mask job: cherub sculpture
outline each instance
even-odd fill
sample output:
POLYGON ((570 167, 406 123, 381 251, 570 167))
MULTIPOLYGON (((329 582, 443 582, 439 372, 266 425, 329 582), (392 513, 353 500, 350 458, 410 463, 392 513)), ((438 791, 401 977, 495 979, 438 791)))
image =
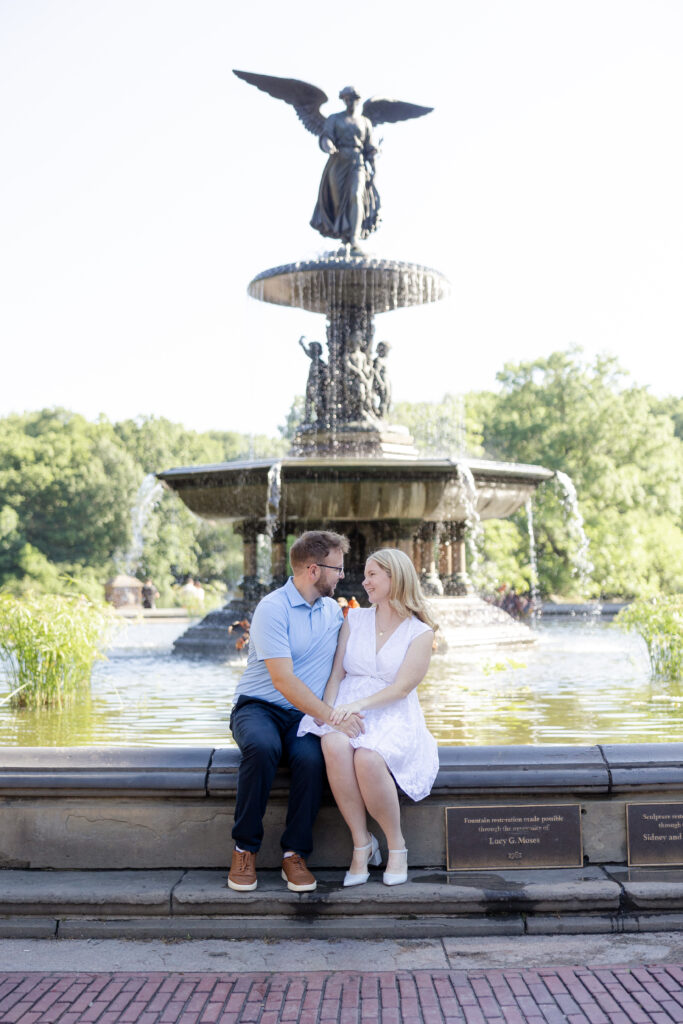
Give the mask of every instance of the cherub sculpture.
POLYGON ((373 363, 373 387, 376 403, 376 413, 380 419, 385 418, 391 406, 391 387, 387 371, 387 358, 391 346, 388 342, 378 342, 376 349, 376 353, 373 363))
POLYGON ((383 122, 396 122, 422 116, 434 109, 384 98, 368 98, 359 112, 360 96, 352 86, 346 86, 339 94, 347 109, 324 118, 319 108, 329 100, 325 93, 313 85, 294 79, 282 78, 234 70, 237 76, 272 96, 292 105, 304 126, 319 138, 319 145, 329 156, 322 176, 317 203, 310 224, 324 236, 339 239, 350 247, 353 253, 361 253, 359 243, 378 227, 380 200, 374 184, 376 148, 372 139, 372 127, 383 122))
POLYGON ((327 417, 327 397, 329 381, 328 367, 322 358, 323 347, 319 342, 311 341, 307 346, 305 335, 299 339, 299 344, 311 361, 307 380, 305 396, 305 415, 304 422, 311 424, 316 423, 320 428, 325 425, 327 417))

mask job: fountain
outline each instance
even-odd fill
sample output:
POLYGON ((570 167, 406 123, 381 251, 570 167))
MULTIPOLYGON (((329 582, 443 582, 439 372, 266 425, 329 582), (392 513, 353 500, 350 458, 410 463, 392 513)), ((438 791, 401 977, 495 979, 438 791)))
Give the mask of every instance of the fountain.
POLYGON ((486 519, 508 517, 526 503, 537 486, 554 475, 543 467, 453 457, 419 458, 408 431, 390 422, 391 390, 387 369, 389 344, 375 341, 375 317, 385 312, 439 301, 447 296, 451 286, 440 272, 417 264, 374 257, 363 252, 358 243, 376 228, 379 197, 374 186, 374 150, 370 135, 371 125, 425 115, 430 109, 390 100, 366 100, 362 116, 356 113, 358 94, 349 87, 341 92, 348 110, 325 120, 318 110, 326 95, 302 82, 238 72, 238 76, 292 105, 329 154, 312 223, 322 234, 338 238, 343 245, 315 259, 264 270, 249 283, 248 294, 258 300, 322 314, 326 319, 327 361, 320 342, 299 341, 310 362, 306 390, 305 415, 287 457, 171 469, 157 475, 199 517, 233 522, 243 541, 244 567, 240 596, 190 629, 175 643, 176 652, 224 657, 233 651, 243 632, 228 627, 247 618, 264 592, 285 582, 287 539, 308 529, 328 528, 346 534, 351 544, 345 577, 336 590, 340 596, 364 598, 361 584, 365 560, 373 550, 387 545, 401 548, 414 560, 425 590, 439 602, 437 614, 447 644, 524 643, 534 639, 528 628, 475 596, 466 569, 466 532, 486 519), (271 539, 271 580, 258 577, 258 538, 271 539), (342 134, 348 130, 358 143, 354 148, 342 134), (329 184, 338 175, 336 190, 329 184))

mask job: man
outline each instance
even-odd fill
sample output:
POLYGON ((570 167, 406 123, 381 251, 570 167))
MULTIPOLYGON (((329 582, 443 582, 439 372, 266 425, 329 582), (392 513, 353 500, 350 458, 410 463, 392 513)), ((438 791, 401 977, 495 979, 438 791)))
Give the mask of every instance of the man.
MULTIPOLYGON (((283 752, 290 769, 291 777, 286 826, 280 842, 283 851, 282 876, 291 891, 314 891, 317 883, 305 863, 312 850, 312 829, 322 797, 324 763, 318 737, 310 735, 296 737, 298 726, 304 712, 329 724, 332 708, 321 699, 332 666, 338 634, 343 618, 340 607, 332 598, 338 580, 344 575, 343 558, 349 547, 347 538, 333 532, 311 531, 303 534, 291 548, 290 559, 293 575, 283 587, 265 596, 256 608, 251 625, 248 664, 239 684, 229 725, 242 754, 239 770, 233 836, 235 846, 227 885, 240 892, 257 888, 255 860, 263 837, 263 819, 273 779, 283 752)), ((364 731, 362 716, 356 715, 335 727, 353 738, 364 731)))

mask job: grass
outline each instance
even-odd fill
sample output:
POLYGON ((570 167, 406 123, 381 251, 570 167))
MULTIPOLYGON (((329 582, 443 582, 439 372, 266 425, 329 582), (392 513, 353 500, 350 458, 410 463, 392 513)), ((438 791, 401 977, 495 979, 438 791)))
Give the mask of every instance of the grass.
POLYGON ((669 680, 678 680, 683 678, 683 595, 657 597, 651 600, 637 600, 619 613, 614 623, 624 629, 637 632, 643 639, 647 647, 652 675, 657 678, 669 680))
POLYGON ((9 681, 10 694, 1 701, 15 707, 62 707, 90 682, 93 666, 97 659, 101 658, 115 618, 108 606, 91 602, 82 596, 75 597, 50 594, 19 597, 0 593, 0 661, 9 681))

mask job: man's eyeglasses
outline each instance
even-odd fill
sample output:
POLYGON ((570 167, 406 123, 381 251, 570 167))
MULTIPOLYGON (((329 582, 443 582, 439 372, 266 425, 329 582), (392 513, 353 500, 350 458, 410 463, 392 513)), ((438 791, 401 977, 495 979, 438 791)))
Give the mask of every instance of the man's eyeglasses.
POLYGON ((344 569, 342 565, 342 567, 329 565, 322 563, 313 563, 320 567, 321 567, 336 571, 339 578, 341 578, 344 574, 344 569))

